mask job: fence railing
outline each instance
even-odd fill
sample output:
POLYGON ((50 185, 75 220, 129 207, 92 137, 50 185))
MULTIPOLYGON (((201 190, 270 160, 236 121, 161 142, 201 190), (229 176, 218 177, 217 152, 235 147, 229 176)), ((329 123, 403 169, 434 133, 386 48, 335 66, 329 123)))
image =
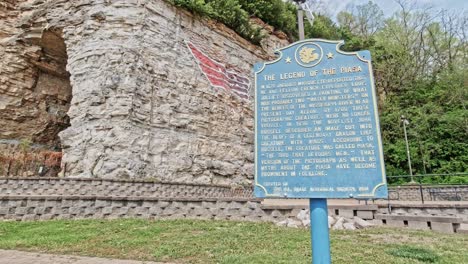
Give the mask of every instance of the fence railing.
POLYGON ((449 174, 435 174, 413 175, 405 175, 387 176, 389 187, 389 200, 408 200, 413 201, 417 200, 423 203, 426 201, 468 201, 468 173, 453 173, 449 174))

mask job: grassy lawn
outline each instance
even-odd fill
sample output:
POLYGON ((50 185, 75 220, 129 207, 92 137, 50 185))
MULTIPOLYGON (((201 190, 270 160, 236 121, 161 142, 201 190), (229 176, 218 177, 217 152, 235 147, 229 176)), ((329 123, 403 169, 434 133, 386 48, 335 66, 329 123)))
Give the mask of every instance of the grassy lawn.
MULTIPOLYGON (((77 221, 19 222, 0 222, 0 248, 64 254, 70 254, 128 259, 160 261, 172 261, 180 263, 227 263, 231 264, 242 263, 310 263, 310 235, 308 230, 277 227, 272 224, 219 221, 181 220, 148 221, 144 220, 81 220, 77 221)), ((333 263, 448 263, 468 263, 468 235, 449 235, 433 232, 414 231, 405 229, 375 228, 357 231, 331 231, 333 263)))

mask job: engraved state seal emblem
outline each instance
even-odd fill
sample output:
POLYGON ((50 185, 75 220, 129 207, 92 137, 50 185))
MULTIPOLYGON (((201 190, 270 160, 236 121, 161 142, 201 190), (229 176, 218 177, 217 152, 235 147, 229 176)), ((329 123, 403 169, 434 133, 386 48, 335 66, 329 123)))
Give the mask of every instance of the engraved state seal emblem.
POLYGON ((303 47, 299 52, 300 58, 302 62, 307 64, 319 59, 319 54, 315 52, 316 49, 312 47, 303 47))
POLYGON ((323 52, 321 47, 318 45, 314 43, 304 43, 297 48, 295 54, 296 62, 300 65, 306 67, 312 67, 318 64, 321 60, 323 56, 323 52))

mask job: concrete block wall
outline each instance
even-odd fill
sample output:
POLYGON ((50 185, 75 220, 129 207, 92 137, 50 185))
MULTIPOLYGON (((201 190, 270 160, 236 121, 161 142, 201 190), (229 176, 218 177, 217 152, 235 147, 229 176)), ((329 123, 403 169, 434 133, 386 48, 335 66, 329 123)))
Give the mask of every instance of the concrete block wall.
POLYGON ((387 206, 380 206, 376 214, 387 214, 398 215, 421 216, 425 216, 429 217, 433 216, 452 217, 457 217, 468 223, 468 205, 462 203, 458 204, 409 204, 405 205, 401 204, 390 204, 391 211, 389 211, 387 206))
POLYGON ((367 220, 371 220, 374 219, 374 215, 378 210, 378 206, 376 205, 331 205, 329 206, 328 207, 328 211, 329 215, 334 216, 338 216, 346 218, 352 218, 356 216, 363 219, 367 220))
MULTIPOLYGON (((288 219, 295 219, 300 210, 308 208, 302 205, 270 205, 262 204, 260 199, 254 199, 250 188, 235 188, 220 185, 180 184, 158 182, 93 179, 51 178, 0 178, 0 220, 14 220, 19 221, 61 219, 79 219, 92 218, 96 219, 131 218, 157 219, 162 218, 188 218, 278 222, 288 219)), ((463 230, 460 226, 468 222, 468 205, 461 204, 433 205, 402 204, 380 205, 373 204, 365 205, 329 205, 329 214, 347 218, 358 217, 384 225, 417 229, 442 231, 451 233, 463 230)))
POLYGON ((0 178, 0 196, 10 195, 53 196, 95 196, 118 197, 175 197, 182 198, 186 197, 207 198, 224 198, 228 197, 235 198, 253 198, 252 188, 235 187, 220 185, 187 184, 179 183, 170 183, 147 181, 133 181, 102 179, 53 178, 0 178))
POLYGON ((442 216, 420 215, 409 215, 387 214, 376 214, 375 219, 384 225, 395 227, 407 227, 412 229, 427 230, 432 230, 440 232, 449 233, 457 233, 463 221, 463 219, 459 217, 442 216))
POLYGON ((224 198, 214 199, 181 198, 177 199, 147 198, 141 198, 121 197, 117 198, 101 197, 57 196, 5 196, 0 198, 0 220, 12 220, 21 221, 63 219, 85 219, 89 218, 98 219, 130 218, 157 219, 163 218, 168 219, 175 218, 179 219, 184 218, 227 220, 255 221, 278 222, 295 216, 296 212, 292 209, 268 209, 262 208, 260 200, 248 199, 228 199, 224 198))

